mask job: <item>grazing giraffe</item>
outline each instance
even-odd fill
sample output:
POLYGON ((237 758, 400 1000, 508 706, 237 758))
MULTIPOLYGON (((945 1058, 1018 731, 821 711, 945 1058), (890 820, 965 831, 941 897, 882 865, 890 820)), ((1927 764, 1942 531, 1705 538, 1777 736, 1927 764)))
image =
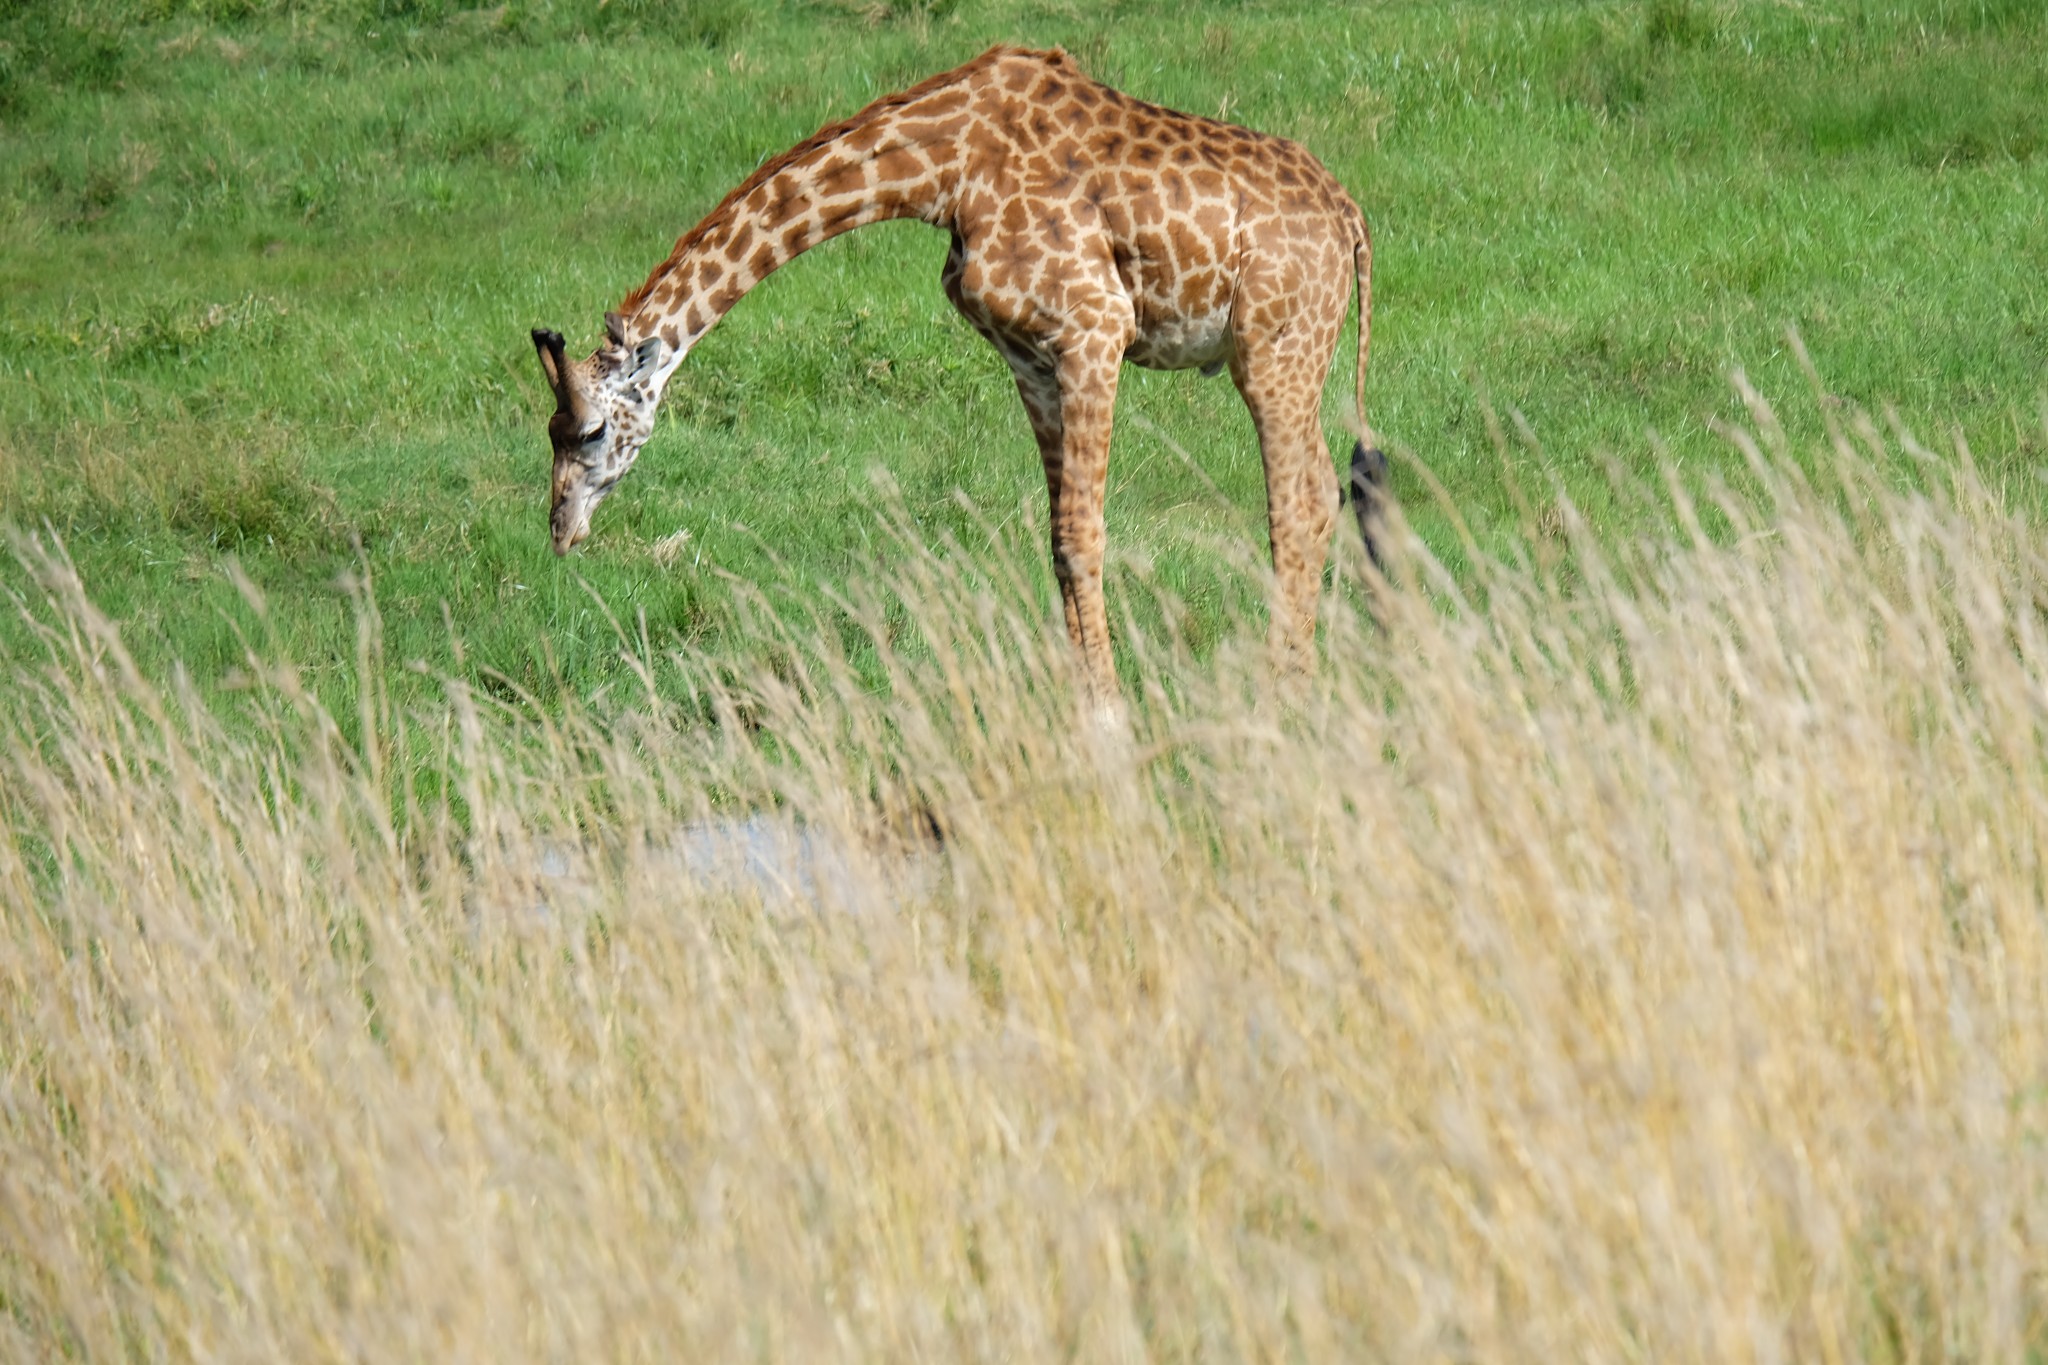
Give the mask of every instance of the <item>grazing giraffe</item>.
MULTIPOLYGON (((1103 591, 1104 498, 1114 402, 1123 360, 1158 369, 1228 370, 1251 414, 1263 457, 1280 609, 1273 623, 1276 642, 1297 667, 1311 658, 1321 573, 1341 494, 1319 423, 1320 394, 1355 281, 1359 306, 1357 380, 1361 417, 1370 314, 1370 242, 1365 218, 1339 183, 1299 144, 1141 102, 1087 78, 1064 52, 997 47, 961 67, 879 100, 764 163, 691 230, 606 322, 607 342, 583 362, 567 360, 559 332, 532 333, 558 408, 548 426, 554 452, 551 530, 558 555, 587 537, 592 512, 629 469, 648 436, 664 384, 695 343, 757 283, 797 255, 849 229, 913 216, 951 233, 941 284, 953 305, 1008 361, 1037 442, 1049 488, 1052 553, 1067 625, 1093 702, 1112 708, 1116 692, 1103 591)), ((1352 457, 1353 487, 1368 548, 1385 485, 1385 459, 1361 440, 1352 457)))

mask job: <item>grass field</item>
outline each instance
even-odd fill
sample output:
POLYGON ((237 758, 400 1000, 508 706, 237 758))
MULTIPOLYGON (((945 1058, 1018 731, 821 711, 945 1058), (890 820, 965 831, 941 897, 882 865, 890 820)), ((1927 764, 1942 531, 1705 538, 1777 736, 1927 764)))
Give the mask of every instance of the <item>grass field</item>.
POLYGON ((1488 608, 1453 610, 1458 584, 1413 543, 1377 626, 1333 609, 1324 669, 1287 706, 1274 705, 1256 620, 1203 660, 1156 636, 1134 649, 1130 735, 1075 728, 1065 636, 1006 558, 927 552, 899 520, 891 585, 849 598, 860 640, 804 616, 756 621, 804 660, 785 674, 701 665, 607 716, 502 709, 456 680, 438 706, 372 707, 350 742, 286 666, 252 668, 239 720, 137 670, 62 560, 30 559, 39 641, 0 733, 0 1358, 12 1360, 2032 1360, 2048 1347, 2048 923, 2041 914, 2048 803, 2048 567, 2034 523, 1929 454, 1929 497, 1889 493, 1866 441, 1805 490, 1766 438, 1762 497, 1723 507, 1732 533, 1613 554, 1569 521, 1579 581, 1469 560, 1463 582, 1488 608), (911 621, 929 649, 896 645, 894 619, 911 621))
MULTIPOLYGON (((660 3, 470 7, 433 0, 0 0, 0 520, 17 532, 0 588, 0 1360, 2031 1360, 2048 1356, 2048 649, 2041 465, 2048 438, 2048 12, 2022 0, 1458 4, 660 3), (1378 245, 1372 421, 1399 452, 1396 573, 1376 583, 1342 543, 1315 676, 1277 689, 1262 646, 1263 499, 1248 424, 1226 382, 1132 372, 1124 384, 1109 519, 1129 731, 1080 728, 1042 542, 1042 484, 1007 374, 941 300, 938 236, 906 224, 846 236, 773 276, 689 357, 650 448, 577 556, 548 550, 543 390, 526 331, 550 323, 591 345, 601 316, 731 183, 822 121, 1000 40, 1061 44, 1130 92, 1301 138, 1356 192, 1378 245)), ((1341 365, 1326 422, 1344 447, 1341 365)))
MULTIPOLYGON (((1793 415, 1817 413, 1784 345, 1796 325, 1833 393, 1875 409, 1892 402, 1924 433, 1959 424, 1984 452, 1992 481, 2035 503, 2048 358, 2048 21, 2029 2, 1231 5, 614 3, 474 9, 435 0, 135 0, 17 7, 5 18, 0 150, 0 509, 17 525, 50 521, 146 659, 183 658, 208 688, 237 661, 247 619, 222 567, 231 557, 270 597, 273 626, 344 713, 351 631, 339 576, 366 568, 379 587, 399 690, 409 661, 461 671, 554 698, 625 681, 607 613, 662 640, 730 643, 736 618, 727 579, 837 583, 877 567, 875 470, 885 471, 929 534, 978 535, 955 490, 999 524, 1043 506, 1043 483, 1005 368, 946 306, 935 280, 946 243, 917 224, 890 224, 841 238, 770 279, 689 358, 652 446, 581 555, 555 563, 545 540, 545 400, 526 331, 555 324, 579 347, 678 235, 760 159, 866 100, 1003 40, 1066 44, 1095 73, 1141 96, 1302 139, 1349 185, 1374 222, 1379 249, 1372 421, 1440 478, 1485 544, 1515 516, 1481 398, 1525 417, 1540 447, 1518 444, 1511 465, 1538 502, 1558 483, 1617 535, 1640 529, 1605 497, 1598 453, 1647 469, 1655 432, 1689 471, 1726 465, 1707 424, 1737 414, 1725 373, 1740 364, 1793 415), (671 563, 651 551, 687 531, 671 563)), ((1221 561, 1263 548, 1263 491, 1248 422, 1227 382, 1134 371, 1126 380, 1112 470, 1111 553, 1153 571, 1196 608, 1190 629, 1211 638, 1246 598, 1221 561)), ((1425 537, 1455 561, 1456 539, 1411 472, 1398 482, 1425 537)), ((1336 375, 1327 420, 1339 445, 1348 384, 1336 375)))

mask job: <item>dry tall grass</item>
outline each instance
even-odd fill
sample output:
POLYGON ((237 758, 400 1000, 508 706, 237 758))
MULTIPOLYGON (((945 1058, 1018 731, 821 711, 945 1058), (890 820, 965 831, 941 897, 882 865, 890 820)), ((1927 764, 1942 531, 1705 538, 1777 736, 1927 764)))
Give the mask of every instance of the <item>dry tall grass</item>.
POLYGON ((1059 629, 1005 570, 931 554, 897 588, 852 603, 882 643, 888 686, 862 685, 828 629, 786 621, 783 666, 738 678, 700 660, 697 690, 596 721, 517 720, 456 689, 437 715, 391 716, 371 697, 352 743, 274 667, 251 684, 257 724, 224 725, 178 686, 138 677, 60 557, 27 555, 48 656, 13 664, 0 879, 0 1350, 13 1359, 322 1360, 1067 1359, 1994 1360, 2048 1347, 2042 1249, 2048 1206, 2048 943, 2041 850, 2048 823, 2048 556, 1965 463, 1927 460, 1929 494, 1888 492, 1854 432, 1823 453, 1817 487, 1790 473, 1762 415, 1761 493, 1725 501, 1713 534, 1479 568, 1470 600, 1414 549, 1378 627, 1333 604, 1324 669, 1300 696, 1272 699, 1255 649, 1196 668, 1162 642, 1142 649, 1127 739, 1075 731, 1059 629), (894 644, 906 609, 931 647, 894 644))

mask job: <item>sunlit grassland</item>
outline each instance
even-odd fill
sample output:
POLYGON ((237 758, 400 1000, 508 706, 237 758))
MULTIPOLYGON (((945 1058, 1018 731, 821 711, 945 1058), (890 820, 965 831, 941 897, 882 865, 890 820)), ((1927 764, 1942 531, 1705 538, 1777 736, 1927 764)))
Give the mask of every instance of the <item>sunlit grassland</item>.
MULTIPOLYGON (((0 11, 0 677, 0 1360, 2024 1360, 2048 1352, 2041 1246, 2048 1213, 2048 648, 2040 463, 2048 442, 2048 18, 2029 0, 1310 5, 992 3, 463 5, 428 0, 84 0, 0 11), (1111 472, 1112 594, 1129 728, 1080 726, 1044 557, 1041 479, 1006 374, 939 296, 940 238, 911 225, 856 232, 774 276, 690 357, 642 464, 571 559, 548 553, 535 324, 594 341, 598 318, 733 181, 819 123, 999 40, 1062 44, 1123 89, 1303 139, 1367 207, 1380 250, 1370 419, 1399 452, 1396 574, 1372 581, 1342 536, 1313 676, 1277 681, 1263 649, 1262 492, 1248 425, 1226 381, 1128 373, 1111 472)), ((1340 363, 1326 424, 1348 446, 1340 363)))
MULTIPOLYGON (((701 346, 674 384, 659 435, 582 554, 557 564, 544 539, 544 400, 525 335, 542 323, 590 345, 601 314, 756 161, 869 98, 1005 40, 1067 45, 1097 74, 1143 96, 1301 138, 1355 191, 1378 234, 1377 352, 1368 416, 1392 443, 1428 464, 1485 544, 1511 523, 1513 503, 1480 398, 1532 430, 1508 466, 1539 501, 1560 485, 1617 535, 1638 529, 1596 476, 1601 452, 1643 469, 1660 439, 1689 472, 1726 466, 1708 425, 1734 415, 1723 376, 1736 363, 1780 397, 1805 394, 1783 344, 1795 324, 1841 399, 1899 408, 1924 431, 1957 422, 1996 462, 1986 475, 2020 500, 2035 501, 2048 305, 2048 34, 2037 6, 2014 3, 1367 5, 740 5, 138 4, 34 7, 8 19, 0 96, 0 512, 17 524, 52 523, 145 659, 184 658, 207 689, 235 664, 248 620, 223 570, 231 558, 270 595, 272 623, 319 686, 346 686, 350 633, 339 577, 368 571, 385 603, 392 685, 409 694, 411 661, 465 672, 553 698, 626 683, 607 616, 700 644, 734 638, 733 582, 779 581, 778 556, 807 594, 876 567, 874 471, 883 470, 931 539, 1025 516, 1043 485, 1005 370, 947 308, 935 283, 944 241, 914 224, 853 233, 774 276, 701 346)), ((1219 564, 1263 539, 1263 492, 1248 423, 1226 382, 1132 371, 1125 379, 1109 501, 1113 555, 1157 573, 1196 608, 1187 629, 1206 642, 1249 602, 1219 564)), ((1455 564, 1461 556, 1448 521, 1418 505, 1417 526, 1455 564)), ((1326 407, 1340 448, 1349 388, 1338 365, 1326 407)))
MULTIPOLYGON (((1575 516, 1453 576, 1406 536, 1395 583, 1332 599, 1319 674, 1276 694, 1253 616, 1200 659, 1168 636, 1132 631, 1130 731, 1075 727, 1068 648, 1020 564, 1037 545, 1002 533, 998 552, 934 550, 895 512, 889 581, 854 585, 832 612, 752 608, 747 643, 681 657, 611 713, 500 707, 457 675, 401 710, 381 697, 375 604, 357 599, 364 713, 343 728, 285 659, 258 643, 231 704, 138 667, 65 561, 29 547, 19 565, 36 643, 14 659, 0 770, 0 1357, 28 1360, 606 1359, 2019 1360, 2048 1347, 2040 1252, 2048 1209, 2048 938, 2041 864, 2048 803, 2048 570, 2038 530, 1951 453, 1918 452, 1926 495, 1886 487, 1899 446, 1869 429, 1797 459, 1763 421, 1752 497, 1721 500, 1722 527, 1611 548, 1575 516)), ((1651 486, 1614 490, 1681 529, 1704 512, 1651 486)))

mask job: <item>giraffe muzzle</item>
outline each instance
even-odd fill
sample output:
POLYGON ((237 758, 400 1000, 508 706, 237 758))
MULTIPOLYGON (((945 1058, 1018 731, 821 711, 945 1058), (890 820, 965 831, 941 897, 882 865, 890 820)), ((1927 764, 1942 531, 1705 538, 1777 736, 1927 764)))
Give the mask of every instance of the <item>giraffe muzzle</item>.
POLYGON ((554 552, 558 557, 564 555, 588 538, 591 527, 590 508, 587 504, 570 515, 562 515, 570 510, 566 507, 559 510, 552 520, 551 536, 554 552))

